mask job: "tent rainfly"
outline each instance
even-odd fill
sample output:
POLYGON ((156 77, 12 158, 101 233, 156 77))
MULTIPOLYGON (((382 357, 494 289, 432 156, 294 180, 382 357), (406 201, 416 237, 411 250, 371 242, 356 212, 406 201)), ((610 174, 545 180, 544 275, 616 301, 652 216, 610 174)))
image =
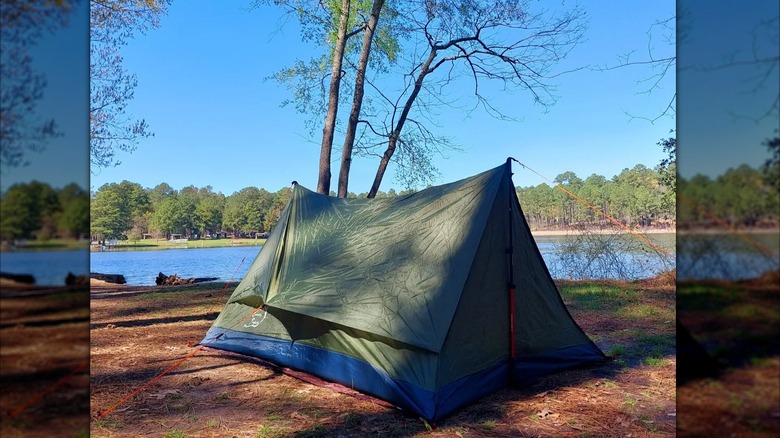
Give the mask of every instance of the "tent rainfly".
POLYGON ((343 199, 321 195, 294 184, 290 201, 270 237, 200 344, 258 357, 345 385, 393 403, 433 421, 508 384, 527 382, 547 373, 606 360, 602 351, 590 340, 569 314, 545 265, 515 196, 509 159, 505 165, 453 183, 429 188, 411 195, 379 199, 343 199))

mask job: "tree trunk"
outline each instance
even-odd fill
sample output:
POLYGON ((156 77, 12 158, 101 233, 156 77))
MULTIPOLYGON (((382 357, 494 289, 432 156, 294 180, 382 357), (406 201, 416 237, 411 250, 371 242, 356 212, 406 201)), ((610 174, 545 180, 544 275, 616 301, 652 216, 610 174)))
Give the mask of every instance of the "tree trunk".
POLYGON ((430 66, 437 55, 437 48, 433 47, 429 56, 420 68, 420 72, 415 81, 415 85, 410 96, 407 100, 399 117, 399 119, 388 140, 388 146, 382 157, 372 186, 366 198, 374 198, 378 191, 388 164, 396 149, 399 137, 412 106, 422 87, 423 82, 429 71, 430 66))
POLYGON ((365 75, 374 34, 377 26, 381 10, 385 0, 374 0, 370 17, 363 35, 363 39, 360 56, 356 72, 354 96, 344 141, 338 185, 338 197, 342 198, 346 198, 348 193, 348 182, 355 137, 364 95, 364 89, 365 75))
POLYGON ((317 188, 317 192, 325 195, 329 195, 331 178, 330 161, 338 107, 341 73, 347 30, 350 8, 350 0, 342 0, 338 33, 333 56, 328 105, 323 133, 319 166, 319 175, 317 188))

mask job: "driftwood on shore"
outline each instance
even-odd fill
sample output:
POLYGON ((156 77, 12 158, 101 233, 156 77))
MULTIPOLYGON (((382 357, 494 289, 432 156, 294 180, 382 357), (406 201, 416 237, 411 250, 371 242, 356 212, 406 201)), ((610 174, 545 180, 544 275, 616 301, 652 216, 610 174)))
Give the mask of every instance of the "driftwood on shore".
POLYGON ((0 278, 18 283, 27 284, 35 284, 35 279, 32 275, 28 274, 17 274, 2 272, 0 272, 0 278))
POLYGON ((65 284, 69 286, 74 285, 84 286, 90 284, 90 278, 86 275, 81 275, 77 276, 72 273, 73 272, 69 272, 65 278, 65 284))
POLYGON ((90 278, 107 282, 107 283, 122 284, 126 284, 126 280, 123 275, 119 274, 108 274, 94 273, 90 273, 90 278))
POLYGON ((175 274, 168 276, 160 272, 155 280, 155 282, 158 286, 163 285, 179 285, 197 283, 201 282, 205 282, 217 280, 217 277, 191 278, 182 278, 175 274))

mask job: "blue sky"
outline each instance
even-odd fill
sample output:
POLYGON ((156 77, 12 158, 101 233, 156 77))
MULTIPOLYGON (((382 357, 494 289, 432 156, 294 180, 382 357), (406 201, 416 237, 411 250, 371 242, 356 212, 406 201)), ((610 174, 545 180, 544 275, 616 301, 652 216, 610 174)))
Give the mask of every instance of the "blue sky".
MULTIPOLYGON (((149 188, 164 181, 176 188, 209 185, 227 195, 250 185, 277 190, 296 180, 306 187, 315 188, 320 139, 309 137, 300 114, 279 104, 289 96, 283 87, 264 78, 298 58, 307 59, 312 47, 302 44, 295 26, 280 28, 279 11, 270 7, 248 12, 246 2, 175 1, 160 27, 130 42, 123 52, 127 68, 138 75, 139 84, 129 110, 135 117, 144 118, 156 135, 143 141, 134 153, 120 155, 120 167, 92 170, 90 188, 127 179, 149 188)), ((435 162, 441 174, 438 183, 456 180, 499 165, 510 155, 550 178, 570 169, 583 177, 596 173, 610 177, 638 163, 653 167, 663 155, 655 143, 674 127, 674 120, 668 117, 653 124, 631 119, 624 113, 651 114, 661 111, 674 91, 674 73, 664 79, 663 88, 650 95, 637 94, 645 89, 636 81, 649 73, 639 68, 607 72, 582 71, 558 79, 559 102, 546 113, 533 106, 527 95, 516 94, 505 108, 522 122, 501 122, 483 114, 445 113, 438 124, 464 151, 449 153, 435 162)), ((651 2, 630 6, 620 3, 605 7, 604 2, 590 1, 583 3, 591 18, 585 42, 571 54, 566 66, 615 63, 618 55, 647 46, 646 33, 654 21, 674 15, 674 2, 651 2)), ((376 160, 358 159, 353 166, 350 191, 367 192, 376 169, 376 160)), ((514 182, 519 185, 535 185, 544 181, 517 168, 514 182)), ((386 177, 381 189, 400 188, 391 170, 386 177)), ((340 152, 333 154, 336 175, 340 152)), ((660 46, 661 53, 673 53, 670 48, 660 46)), ((470 91, 453 89, 453 95, 470 91)))
MULTIPOLYGON (((222 2, 192 0, 174 1, 160 28, 134 38, 123 50, 126 68, 138 76, 138 86, 128 110, 133 117, 146 119, 156 136, 143 140, 132 154, 120 153, 121 166, 80 173, 76 168, 71 174, 94 190, 106 183, 130 180, 149 188, 164 181, 178 189, 187 185, 207 186, 228 195, 250 185, 277 191, 295 179, 306 187, 315 188, 320 138, 310 138, 301 117, 292 107, 280 108, 281 102, 290 96, 282 86, 263 78, 298 59, 308 59, 313 47, 302 44, 294 22, 280 28, 280 11, 271 7, 248 11, 249 1, 222 2)), ((653 92, 645 95, 647 84, 640 82, 654 73, 639 66, 603 72, 584 70, 556 78, 558 102, 546 113, 532 104, 528 95, 495 96, 506 112, 520 122, 501 122, 481 113, 447 112, 438 117, 439 127, 463 149, 435 159, 441 175, 436 183, 453 181, 499 165, 511 155, 550 179, 569 169, 584 178, 594 173, 610 177, 639 163, 653 168, 664 155, 656 143, 675 127, 675 118, 665 117, 651 123, 627 115, 654 117, 664 109, 675 90, 675 74, 671 71, 653 92)), ((644 57, 652 23, 675 15, 675 2, 607 2, 588 0, 582 3, 589 16, 589 27, 584 40, 559 68, 563 70, 578 66, 615 64, 619 56, 634 50, 636 59, 644 57)), ((71 127, 25 170, 4 175, 3 188, 16 181, 36 177, 62 187, 68 177, 52 171, 69 151, 85 151, 75 146, 86 143, 87 127, 76 123, 59 123, 71 127)), ((84 62, 81 76, 77 67, 64 76, 56 63, 48 62, 49 82, 46 98, 71 99, 78 109, 84 100, 86 62, 77 50, 71 62, 84 62)), ((764 126, 750 126, 743 131, 741 153, 705 169, 718 174, 734 162, 760 163, 765 154, 759 142, 770 134, 764 126)), ((349 184, 352 192, 367 192, 376 170, 376 160, 356 159, 349 184)), ((79 23, 83 13, 66 29, 40 43, 48 50, 84 39, 79 23)), ((528 186, 545 182, 533 173, 515 168, 515 185, 528 186)), ((669 56, 675 52, 656 34, 653 40, 656 56, 669 56)), ((401 189, 391 169, 385 177, 381 190, 401 189)), ((59 105, 55 118, 66 121, 72 110, 59 105)), ((717 118, 714 127, 733 122, 728 109, 721 110, 727 119, 717 118)), ((339 151, 333 151, 334 175, 338 172, 339 151)), ((451 96, 471 92, 467 88, 450 90, 451 96)))
MULTIPOLYGON (((244 3, 175 2, 160 28, 130 43, 125 52, 127 67, 139 75, 139 86, 130 111, 145 118, 156 134, 131 155, 122 157, 122 166, 93 173, 91 187, 127 179, 149 186, 165 181, 177 188, 190 184, 211 186, 227 195, 250 184, 276 190, 295 180, 308 187, 316 187, 319 138, 309 138, 301 116, 291 108, 280 108, 280 103, 290 95, 275 82, 262 80, 276 70, 312 53, 301 41, 294 26, 279 29, 279 11, 269 8, 248 12, 244 3), (204 32, 202 23, 216 29, 204 32)), ((482 114, 447 113, 439 124, 465 151, 451 152, 436 161, 443 182, 459 179, 499 165, 511 154, 550 178, 569 169, 583 176, 598 173, 611 176, 639 162, 652 166, 662 157, 655 143, 673 127, 672 119, 652 126, 645 122, 630 122, 624 111, 658 111, 662 96, 637 96, 636 78, 644 72, 629 70, 609 73, 581 72, 559 81, 560 101, 545 115, 525 95, 514 96, 517 101, 512 115, 524 120, 519 123, 500 122, 482 114)), ((602 64, 614 61, 617 55, 646 45, 645 33, 655 18, 673 15, 673 3, 657 9, 598 10, 600 2, 589 2, 591 25, 587 40, 569 60, 570 65, 593 62, 595 56, 602 64), (595 31, 608 28, 617 33, 635 33, 635 45, 595 31)), ((376 168, 375 160, 358 159, 353 166, 350 189, 356 192, 368 191, 376 168)), ((520 185, 539 184, 540 179, 518 173, 515 183, 520 185)), ((399 188, 391 171, 381 188, 399 188)), ((667 92, 673 93, 674 77, 666 81, 667 92)), ((336 166, 339 153, 333 155, 336 166)))
POLYGON ((780 90, 780 69, 776 59, 780 51, 780 32, 779 27, 780 1, 753 1, 749 4, 721 1, 714 8, 706 2, 693 1, 683 3, 687 7, 681 10, 679 27, 686 35, 679 47, 678 56, 679 103, 678 114, 680 123, 678 165, 679 174, 685 177, 700 173, 712 176, 743 163, 755 166, 770 157, 762 141, 776 135, 779 124, 777 108, 767 115, 780 90), (754 64, 749 61, 774 57, 774 64, 754 64), (733 63, 733 67, 721 68, 733 63))
POLYGON ((49 141, 45 150, 39 153, 29 153, 26 158, 30 161, 30 166, 4 170, 0 183, 0 190, 4 191, 14 183, 36 180, 46 182, 58 188, 74 182, 86 189, 89 182, 89 157, 88 153, 89 131, 88 117, 89 109, 89 54, 88 1, 82 1, 77 4, 75 11, 69 15, 67 25, 52 32, 45 32, 31 52, 34 69, 44 75, 47 83, 43 97, 36 107, 39 120, 54 119, 62 136, 49 141))

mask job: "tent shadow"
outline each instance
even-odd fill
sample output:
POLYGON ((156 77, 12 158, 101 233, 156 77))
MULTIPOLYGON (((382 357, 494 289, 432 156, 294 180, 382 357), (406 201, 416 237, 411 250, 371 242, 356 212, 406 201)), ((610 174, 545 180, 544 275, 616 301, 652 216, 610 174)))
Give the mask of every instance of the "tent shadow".
POLYGON ((338 421, 322 424, 292 433, 292 437, 369 436, 411 437, 437 429, 444 429, 482 431, 488 436, 495 436, 489 430, 489 424, 507 421, 509 406, 514 403, 534 399, 541 393, 565 387, 574 387, 594 380, 614 378, 623 369, 612 361, 605 364, 568 370, 546 376, 526 386, 508 386, 494 393, 478 399, 434 423, 429 423, 411 411, 390 408, 378 413, 357 414, 353 413, 340 416, 338 421))
POLYGON ((158 324, 168 324, 180 322, 205 321, 213 321, 219 314, 219 312, 212 312, 210 313, 199 314, 184 316, 178 316, 140 319, 131 319, 124 321, 113 321, 91 324, 90 328, 91 330, 102 329, 109 327, 145 327, 158 324))

